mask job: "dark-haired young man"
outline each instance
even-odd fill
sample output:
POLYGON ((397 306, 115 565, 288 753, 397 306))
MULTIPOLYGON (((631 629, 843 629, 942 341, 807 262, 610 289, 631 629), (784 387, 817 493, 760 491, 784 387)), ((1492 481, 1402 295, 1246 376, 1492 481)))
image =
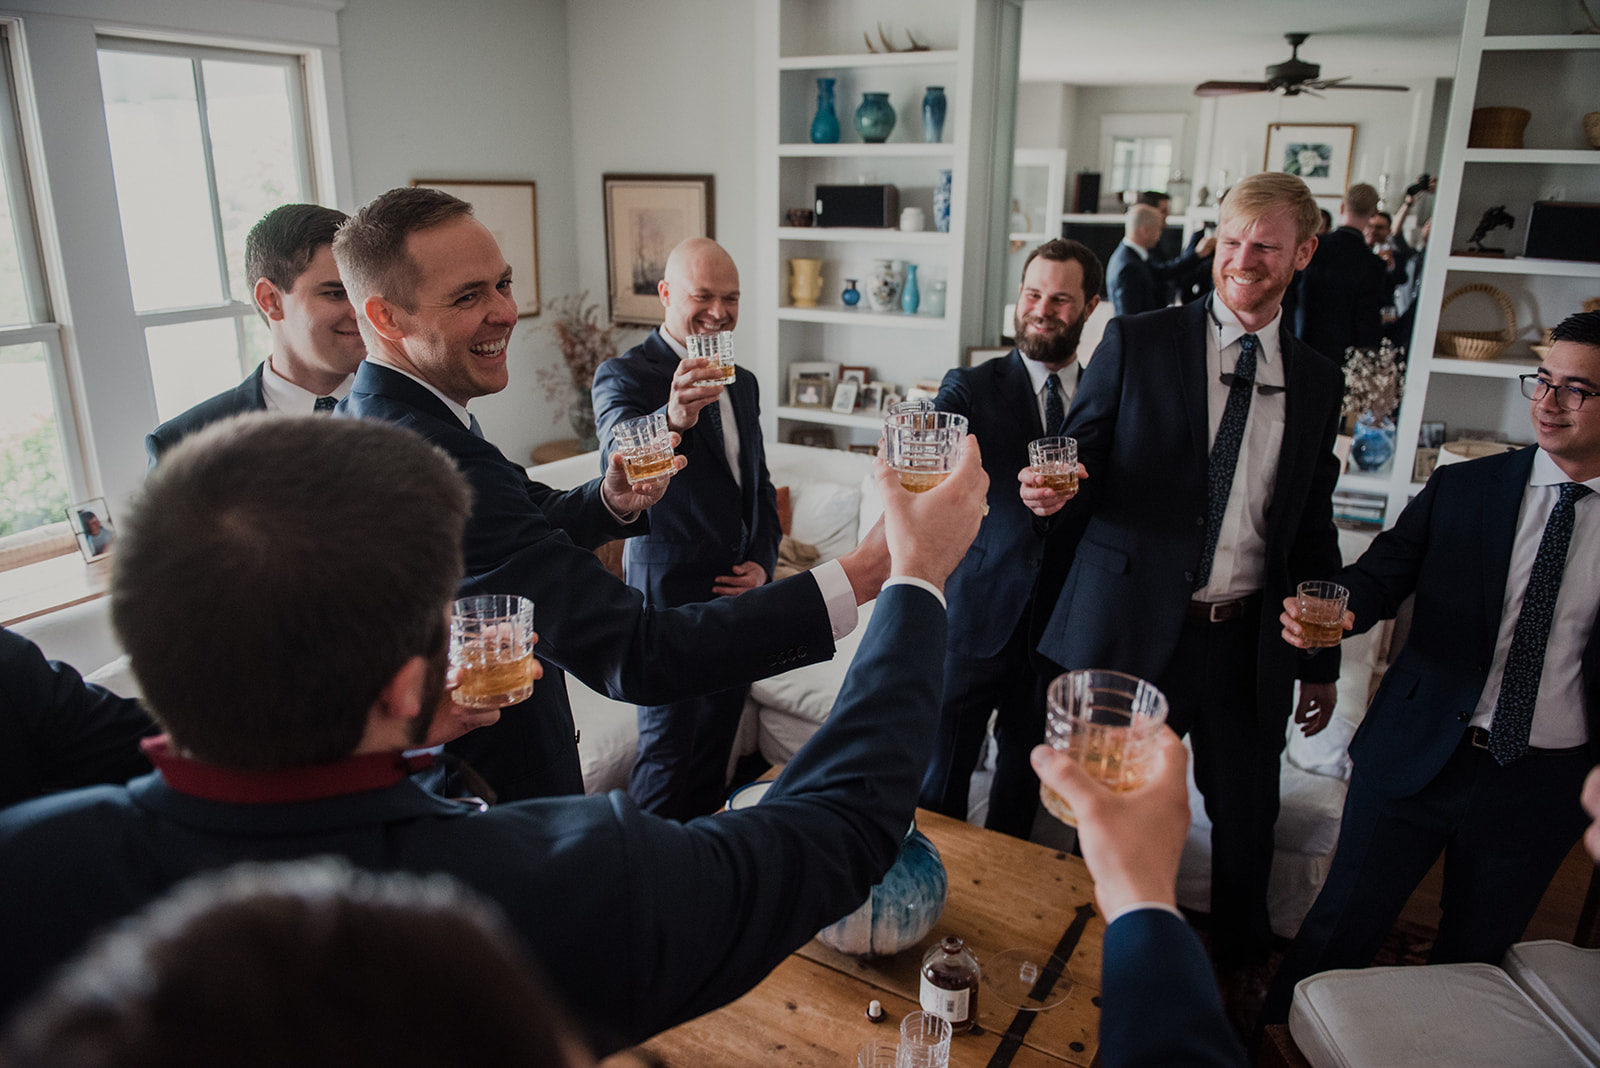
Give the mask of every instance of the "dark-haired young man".
POLYGON ((485 806, 449 801, 414 784, 403 752, 442 733, 430 724, 445 681, 446 615, 459 583, 471 490, 448 456, 419 437, 382 421, 253 415, 208 428, 177 447, 155 471, 123 528, 112 574, 112 620, 166 737, 148 747, 157 771, 123 786, 93 787, 0 809, 0 1017, 102 926, 128 915, 189 875, 243 861, 335 855, 369 870, 450 873, 499 903, 522 942, 604 1050, 631 1043, 738 998, 820 928, 855 907, 893 862, 913 811, 938 708, 945 619, 941 589, 978 528, 987 481, 975 443, 943 485, 920 496, 905 492, 885 465, 877 472, 893 569, 831 717, 788 765, 760 806, 681 824, 640 812, 622 793, 485 806))
POLYGON ((251 228, 246 240, 246 272, 256 307, 266 324, 273 343, 270 355, 238 386, 206 400, 158 426, 144 440, 151 468, 164 452, 188 434, 223 418, 248 411, 278 411, 294 415, 330 411, 349 391, 351 379, 365 352, 354 313, 331 252, 332 239, 347 216, 338 210, 311 204, 288 204, 272 210, 251 228))
MULTIPOLYGON (((664 495, 667 485, 629 487, 620 453, 613 453, 604 476, 566 493, 535 483, 483 436, 467 404, 507 387, 506 345, 517 322, 510 269, 494 238, 465 202, 432 188, 400 188, 381 195, 356 213, 335 239, 334 253, 358 309, 369 354, 340 413, 395 422, 422 435, 452 456, 474 489, 473 511, 465 533, 466 574, 461 592, 517 594, 535 601, 543 660, 621 701, 654 706, 725 689, 833 656, 834 640, 855 627, 857 606, 874 596, 889 566, 880 535, 871 532, 857 549, 802 575, 704 603, 654 610, 583 549, 650 529, 642 513, 664 495)), ((554 669, 528 700, 506 711, 500 724, 462 739, 455 747, 504 800, 584 791, 573 722, 563 678, 554 669)))
POLYGON ((990 509, 971 550, 951 578, 949 637, 944 670, 945 696, 940 735, 923 787, 923 805, 962 820, 969 812, 969 786, 992 710, 996 710, 997 767, 990 793, 986 827, 1026 839, 1038 806, 1038 781, 1029 764, 1030 750, 1043 739, 1043 708, 1028 640, 1047 526, 1021 502, 1018 481, 1031 486, 1038 478, 1029 472, 1029 443, 1039 437, 1060 435, 1081 373, 1077 350, 1085 322, 1098 305, 1103 267, 1091 249, 1073 240, 1053 239, 1033 250, 1025 263, 1015 316, 1016 349, 1006 357, 947 372, 935 402, 937 408, 967 416, 970 431, 984 443, 990 509))

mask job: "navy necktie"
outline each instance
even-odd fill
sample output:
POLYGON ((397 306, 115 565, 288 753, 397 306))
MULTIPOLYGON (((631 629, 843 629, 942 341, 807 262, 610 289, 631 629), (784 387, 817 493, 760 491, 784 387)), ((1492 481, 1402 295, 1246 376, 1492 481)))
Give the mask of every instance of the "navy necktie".
POLYGON ((720 397, 701 410, 708 420, 707 428, 719 449, 726 450, 721 412, 721 401, 720 397))
POLYGON ((469 413, 469 419, 470 423, 469 428, 470 432, 476 437, 480 439, 484 439, 484 435, 482 431, 481 426, 475 415, 469 413))
POLYGON ((1524 755, 1528 749, 1531 727, 1552 619, 1574 526, 1576 501, 1591 492, 1588 487, 1577 483, 1562 484, 1559 499, 1546 522, 1522 602, 1502 676, 1501 688, 1491 724, 1489 750, 1499 764, 1507 765, 1524 755))
POLYGON ((1061 388, 1057 373, 1052 372, 1046 377, 1045 436, 1056 436, 1062 433, 1065 416, 1065 407, 1061 393, 1061 388))
POLYGON ((314 406, 314 413, 319 413, 331 411, 337 406, 337 398, 330 396, 321 396, 316 399, 314 406))
POLYGON ((1198 590, 1207 585, 1211 576, 1213 560, 1230 494, 1249 411, 1256 371, 1259 340, 1255 334, 1245 334, 1239 340, 1239 353, 1224 410, 1208 461, 1208 516, 1205 542, 1194 588, 1198 590))

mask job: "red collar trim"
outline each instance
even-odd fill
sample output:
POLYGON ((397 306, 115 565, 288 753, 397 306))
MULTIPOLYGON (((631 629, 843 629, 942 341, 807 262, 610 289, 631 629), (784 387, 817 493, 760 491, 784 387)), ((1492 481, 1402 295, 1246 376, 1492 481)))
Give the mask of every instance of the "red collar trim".
POLYGON ((324 799, 371 791, 395 785, 414 772, 434 765, 432 753, 408 758, 399 753, 379 753, 351 757, 338 763, 267 771, 250 771, 226 769, 193 761, 174 753, 168 734, 143 739, 140 750, 162 774, 166 782, 179 792, 206 800, 248 804, 276 804, 324 799))

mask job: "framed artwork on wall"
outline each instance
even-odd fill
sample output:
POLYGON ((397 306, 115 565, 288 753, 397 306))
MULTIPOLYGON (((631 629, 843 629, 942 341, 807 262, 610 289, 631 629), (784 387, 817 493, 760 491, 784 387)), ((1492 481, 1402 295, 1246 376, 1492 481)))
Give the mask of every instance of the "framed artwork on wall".
POLYGON ((618 323, 653 325, 665 321, 657 289, 669 252, 684 239, 697 236, 714 237, 714 175, 607 174, 603 176, 603 190, 608 290, 611 319, 618 323))
POLYGON ((512 270, 512 291, 520 317, 539 315, 541 310, 538 262, 536 183, 438 179, 412 179, 411 186, 438 189, 471 204, 476 218, 490 230, 512 270))
POLYGON ((1292 174, 1303 179, 1314 196, 1343 197, 1349 181, 1352 149, 1356 126, 1352 124, 1301 124, 1271 123, 1268 128, 1264 170, 1292 174))

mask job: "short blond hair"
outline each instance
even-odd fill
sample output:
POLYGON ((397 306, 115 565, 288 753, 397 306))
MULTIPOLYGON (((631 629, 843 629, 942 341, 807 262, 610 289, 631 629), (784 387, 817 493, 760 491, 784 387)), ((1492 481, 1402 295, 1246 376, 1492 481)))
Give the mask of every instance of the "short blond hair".
POLYGON ((1317 233, 1322 220, 1321 211, 1304 181, 1297 176, 1276 172, 1261 172, 1242 179, 1228 191, 1219 211, 1219 223, 1226 223, 1236 217, 1255 222, 1267 214, 1281 211, 1289 213, 1295 222, 1298 243, 1303 243, 1317 233))

